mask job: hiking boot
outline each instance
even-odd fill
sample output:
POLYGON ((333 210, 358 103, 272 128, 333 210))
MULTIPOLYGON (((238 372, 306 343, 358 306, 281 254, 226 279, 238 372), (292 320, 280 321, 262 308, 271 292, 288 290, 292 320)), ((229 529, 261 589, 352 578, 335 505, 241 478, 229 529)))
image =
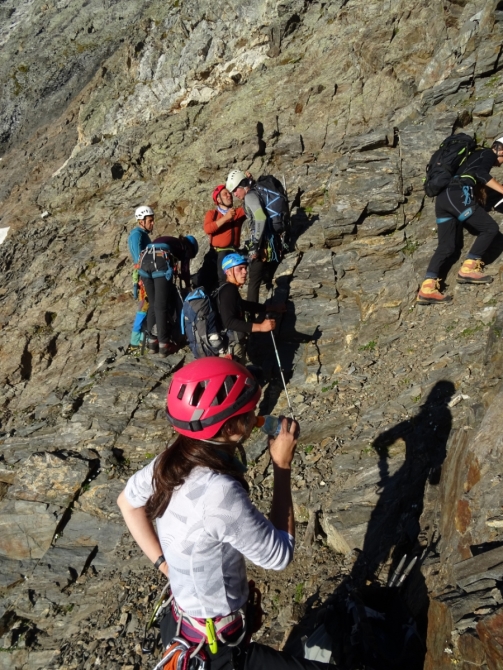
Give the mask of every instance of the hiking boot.
POLYGON ((173 343, 159 343, 159 356, 163 357, 164 358, 171 354, 176 352, 177 348, 173 343))
POLYGON ((426 305, 429 304, 437 304, 448 303, 452 301, 452 296, 448 295, 444 295, 440 293, 440 283, 438 279, 432 278, 424 280, 421 286, 416 299, 418 304, 426 305))
POLYGON ((157 339, 151 338, 147 338, 146 345, 150 353, 158 353, 159 349, 159 343, 157 339))
POLYGON ((140 345, 135 345, 129 344, 125 352, 125 355, 138 356, 142 355, 142 346, 140 345))
POLYGON ((493 282, 493 277, 484 274, 483 269, 484 264, 480 259, 476 260, 472 259, 466 259, 459 271, 457 277, 457 282, 461 284, 489 284, 493 282))

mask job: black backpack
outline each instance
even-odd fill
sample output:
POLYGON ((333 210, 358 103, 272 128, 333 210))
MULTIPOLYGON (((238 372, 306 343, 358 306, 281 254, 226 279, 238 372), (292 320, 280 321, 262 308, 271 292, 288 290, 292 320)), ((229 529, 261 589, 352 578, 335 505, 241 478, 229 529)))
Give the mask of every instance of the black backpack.
POLYGON ((201 357, 218 356, 221 351, 227 349, 227 337, 222 327, 220 316, 215 304, 219 289, 209 296, 203 287, 199 287, 188 294, 183 303, 181 319, 182 334, 186 335, 190 348, 196 359, 201 357))
POLYGON ((288 200, 284 186, 278 179, 271 175, 261 175, 258 179, 254 187, 258 194, 274 233, 282 234, 286 231, 290 223, 290 216, 288 200))
POLYGON ((457 171, 467 158, 477 147, 476 140, 465 133, 459 133, 448 137, 441 143, 439 148, 432 156, 426 168, 426 177, 424 181, 424 188, 426 195, 433 198, 446 188, 457 171))

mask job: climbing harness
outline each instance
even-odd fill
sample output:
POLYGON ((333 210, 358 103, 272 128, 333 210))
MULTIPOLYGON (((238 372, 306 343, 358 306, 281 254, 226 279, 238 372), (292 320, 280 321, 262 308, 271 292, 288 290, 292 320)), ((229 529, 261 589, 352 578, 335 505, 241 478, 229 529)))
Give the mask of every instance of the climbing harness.
POLYGON ((139 267, 138 273, 142 277, 156 279, 164 276, 168 282, 172 280, 175 269, 175 263, 169 245, 164 243, 150 243, 142 252, 138 263, 139 267))
POLYGON ((206 644, 213 655, 218 652, 219 644, 231 648, 249 645, 252 635, 259 630, 262 624, 263 611, 261 605, 261 595, 253 580, 248 581, 249 593, 246 607, 223 617, 209 618, 205 619, 192 617, 182 610, 174 599, 169 587, 169 581, 164 588, 155 604, 153 612, 146 626, 142 649, 144 653, 152 653, 157 643, 157 636, 150 632, 153 627, 157 627, 160 619, 165 615, 167 608, 171 607, 171 613, 177 626, 175 635, 166 649, 161 660, 152 670, 205 670, 208 665, 208 655, 204 647, 206 644), (228 640, 229 636, 237 639, 228 640))
POLYGON ((240 609, 223 617, 209 618, 203 619, 190 616, 180 608, 173 598, 171 604, 171 611, 177 626, 176 636, 181 636, 190 642, 198 645, 198 652, 207 643, 213 655, 218 651, 218 642, 230 647, 238 646, 244 640, 246 633, 246 624, 245 611, 240 609), (236 635, 240 630, 241 632, 235 641, 229 641, 229 637, 236 635))

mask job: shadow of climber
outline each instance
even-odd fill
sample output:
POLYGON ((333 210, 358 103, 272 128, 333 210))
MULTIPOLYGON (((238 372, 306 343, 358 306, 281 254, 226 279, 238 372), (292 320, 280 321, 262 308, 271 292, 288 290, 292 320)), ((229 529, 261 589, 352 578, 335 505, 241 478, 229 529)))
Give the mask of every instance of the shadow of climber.
POLYGON ((376 437, 372 445, 378 455, 379 480, 377 484, 379 497, 369 519, 362 547, 351 570, 324 604, 307 612, 285 647, 291 653, 298 649, 299 638, 323 623, 326 637, 332 645, 333 657, 338 667, 345 670, 368 668, 375 670, 422 670, 424 662, 428 606, 427 589, 419 565, 427 550, 421 545, 419 519, 422 512, 426 483, 438 484, 452 425, 452 416, 448 404, 455 391, 452 381, 442 380, 435 384, 416 415, 390 428, 376 437), (390 577, 406 553, 406 566, 414 556, 418 560, 403 585, 391 587, 389 580, 385 586, 382 579, 383 567, 391 558, 390 577))

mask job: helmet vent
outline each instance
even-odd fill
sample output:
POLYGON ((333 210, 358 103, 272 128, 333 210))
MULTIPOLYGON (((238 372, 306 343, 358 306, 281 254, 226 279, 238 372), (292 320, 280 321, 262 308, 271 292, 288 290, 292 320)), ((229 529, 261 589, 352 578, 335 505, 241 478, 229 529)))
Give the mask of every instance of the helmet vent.
POLYGON ((190 405, 194 406, 198 405, 205 390, 208 381, 200 381, 196 386, 193 393, 192 397, 190 400, 190 405))
POLYGON ((216 395, 211 404, 211 406, 218 406, 224 403, 227 397, 228 397, 237 381, 237 376, 233 375, 227 375, 219 390, 216 395))
POLYGON ((182 384, 179 391, 177 395, 177 399, 180 400, 182 399, 185 392, 186 386, 186 384, 182 384))

